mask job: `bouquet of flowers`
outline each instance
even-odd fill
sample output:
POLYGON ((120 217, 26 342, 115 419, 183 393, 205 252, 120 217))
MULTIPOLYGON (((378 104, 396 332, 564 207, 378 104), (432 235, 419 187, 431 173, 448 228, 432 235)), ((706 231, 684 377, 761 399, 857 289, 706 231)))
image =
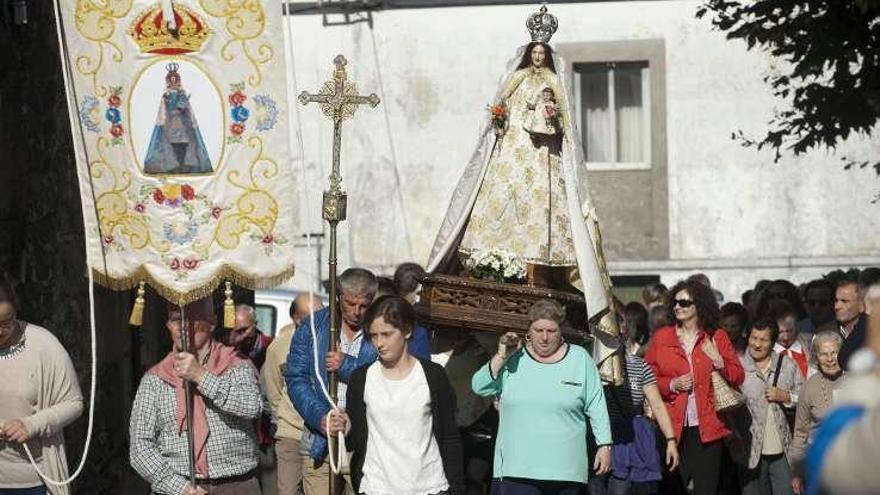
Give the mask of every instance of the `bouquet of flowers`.
POLYGON ((501 249, 491 249, 487 250, 477 250, 473 251, 465 262, 465 266, 475 277, 498 282, 502 282, 508 280, 521 280, 525 278, 526 274, 526 267, 522 260, 511 252, 501 249))
POLYGON ((502 102, 494 105, 490 105, 487 107, 492 125, 495 131, 496 135, 502 134, 507 125, 508 115, 508 110, 505 103, 502 102))

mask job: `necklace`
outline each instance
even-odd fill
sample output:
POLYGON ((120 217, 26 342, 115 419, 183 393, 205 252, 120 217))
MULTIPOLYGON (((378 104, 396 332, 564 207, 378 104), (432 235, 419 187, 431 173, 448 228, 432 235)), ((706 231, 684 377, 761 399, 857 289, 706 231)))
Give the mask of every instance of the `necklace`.
MULTIPOLYGON (((20 340, 16 343, 4 349, 0 349, 0 360, 6 360, 11 359, 19 355, 24 351, 26 343, 25 339, 24 332, 21 332, 20 340)), ((21 328, 21 322, 16 322, 18 332, 21 328)))
POLYGON ((832 402, 829 396, 829 388, 832 387, 835 381, 823 373, 822 373, 820 382, 824 403, 824 410, 830 408, 832 402))

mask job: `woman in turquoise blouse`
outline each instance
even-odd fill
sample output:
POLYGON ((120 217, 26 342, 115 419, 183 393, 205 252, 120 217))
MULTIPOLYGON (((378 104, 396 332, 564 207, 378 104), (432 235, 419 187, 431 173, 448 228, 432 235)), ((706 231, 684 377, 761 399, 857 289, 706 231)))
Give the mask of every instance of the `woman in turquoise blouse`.
POLYGON ((478 395, 499 397, 499 428, 495 447, 492 495, 575 495, 584 490, 588 477, 587 430, 588 420, 599 448, 593 466, 598 475, 608 472, 611 465, 610 446, 612 442, 608 413, 597 367, 584 348, 565 343, 559 328, 565 319, 565 310, 553 300, 543 300, 534 304, 529 313, 531 323, 523 345, 518 335, 509 332, 500 339, 497 353, 472 377, 472 388, 478 395))

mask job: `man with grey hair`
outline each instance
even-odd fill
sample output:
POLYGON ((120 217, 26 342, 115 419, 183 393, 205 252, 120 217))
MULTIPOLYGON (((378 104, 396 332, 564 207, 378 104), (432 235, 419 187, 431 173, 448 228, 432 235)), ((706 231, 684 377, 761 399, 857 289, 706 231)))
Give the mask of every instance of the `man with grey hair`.
POLYGON ((875 283, 866 289, 858 291, 864 294, 860 306, 863 310, 863 314, 860 315, 850 334, 845 339, 839 353, 838 358, 841 369, 848 370, 850 365, 851 359, 861 349, 865 346, 866 336, 867 316, 876 313, 880 313, 880 283, 875 283))
MULTIPOLYGON (((304 420, 305 425, 300 442, 300 452, 303 456, 303 487, 306 495, 325 495, 328 491, 329 469, 325 461, 328 453, 327 443, 326 417, 331 408, 322 388, 329 383, 328 372, 325 359, 329 353, 330 341, 330 319, 329 308, 324 308, 305 319, 295 333, 290 348, 284 373, 291 401, 304 420), (319 360, 316 364, 315 355, 319 360)), ((376 354, 360 352, 364 339, 362 324, 364 314, 374 297, 378 286, 376 278, 370 271, 358 268, 348 268, 337 279, 337 295, 341 325, 340 350, 351 357, 351 365, 340 371, 340 378, 344 381, 353 369, 373 361, 376 354)), ((338 388, 339 406, 345 407, 345 383, 340 383, 338 388)), ((346 483, 346 493, 353 493, 350 483, 346 483)))

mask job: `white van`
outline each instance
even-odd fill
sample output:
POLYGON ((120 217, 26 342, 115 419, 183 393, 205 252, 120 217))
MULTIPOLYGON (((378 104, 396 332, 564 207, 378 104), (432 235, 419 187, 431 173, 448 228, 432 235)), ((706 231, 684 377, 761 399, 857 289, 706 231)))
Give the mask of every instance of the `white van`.
MULTIPOLYGON (((255 291, 255 307, 257 324, 257 328, 263 333, 274 338, 280 329, 291 322, 289 314, 290 305, 294 299, 301 291, 285 289, 268 289, 255 291)), ((315 294, 323 300, 325 306, 328 305, 328 297, 324 294, 315 294)))

